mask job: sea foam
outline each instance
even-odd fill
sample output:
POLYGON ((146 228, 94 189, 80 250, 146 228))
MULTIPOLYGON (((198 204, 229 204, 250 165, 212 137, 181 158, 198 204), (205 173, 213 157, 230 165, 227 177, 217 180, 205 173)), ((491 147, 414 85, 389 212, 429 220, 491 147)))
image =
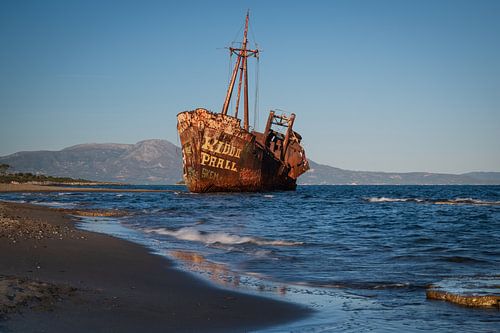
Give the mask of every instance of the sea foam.
POLYGON ((416 199, 404 198, 397 198, 379 197, 373 197, 371 198, 370 198, 365 199, 369 202, 375 202, 373 203, 382 202, 404 202, 413 201, 416 199))
POLYGON ((376 203, 399 202, 404 202, 425 203, 430 204, 453 205, 461 204, 464 205, 500 205, 500 201, 488 201, 470 198, 465 198, 443 199, 433 199, 411 198, 400 198, 378 197, 373 197, 369 198, 364 199, 371 203, 376 203))
POLYGON ((207 233, 192 227, 186 227, 176 230, 172 230, 164 228, 150 229, 145 231, 173 237, 181 240, 194 241, 209 244, 217 244, 235 245, 248 243, 258 245, 283 246, 294 246, 304 244, 301 242, 295 242, 280 240, 270 240, 260 239, 248 236, 233 235, 228 233, 222 232, 207 233))

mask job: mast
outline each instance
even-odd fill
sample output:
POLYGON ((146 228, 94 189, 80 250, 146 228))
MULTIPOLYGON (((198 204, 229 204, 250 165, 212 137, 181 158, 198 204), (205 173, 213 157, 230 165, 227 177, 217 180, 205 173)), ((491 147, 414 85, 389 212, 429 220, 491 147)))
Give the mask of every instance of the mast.
POLYGON ((240 100, 240 96, 242 83, 243 71, 244 69, 243 64, 240 68, 240 73, 238 87, 236 104, 234 117, 235 115, 236 119, 238 116, 238 112, 240 100))
POLYGON ((225 115, 227 114, 236 79, 239 69, 239 80, 237 98, 235 113, 235 117, 238 117, 238 112, 240 99, 242 80, 244 85, 244 129, 248 131, 249 127, 248 92, 248 81, 247 62, 247 58, 251 56, 258 57, 259 49, 251 50, 247 49, 248 40, 249 10, 246 16, 243 40, 241 48, 234 48, 230 47, 229 49, 231 53, 237 54, 237 60, 234 67, 224 103, 221 113, 225 115))
POLYGON ((246 45, 247 40, 246 39, 246 35, 247 31, 245 31, 245 43, 243 49, 244 47, 245 57, 243 58, 244 90, 244 128, 247 132, 249 129, 249 123, 248 102, 248 79, 247 66, 246 45))
MULTIPOLYGON (((233 90, 236 77, 238 67, 241 61, 241 57, 239 54, 232 75, 231 79, 226 96, 226 98, 221 113, 225 115, 226 115, 228 110, 229 104, 233 90)), ((232 49, 231 52, 233 52, 232 49)))

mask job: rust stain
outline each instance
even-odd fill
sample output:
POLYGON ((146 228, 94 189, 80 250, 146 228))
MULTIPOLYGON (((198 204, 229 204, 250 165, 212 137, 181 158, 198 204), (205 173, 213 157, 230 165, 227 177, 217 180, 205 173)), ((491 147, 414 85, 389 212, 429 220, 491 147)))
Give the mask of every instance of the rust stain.
MULTIPOLYGON (((240 127, 240 119, 218 113, 214 113, 202 108, 191 111, 183 112, 178 115, 178 130, 181 142, 184 168, 183 173, 186 184, 191 192, 240 191, 293 190, 296 186, 296 178, 309 169, 305 153, 300 144, 301 136, 290 127, 285 135, 269 128, 263 133, 255 132, 251 133, 240 127)), ((271 112, 268 122, 276 121, 275 113, 271 112)))

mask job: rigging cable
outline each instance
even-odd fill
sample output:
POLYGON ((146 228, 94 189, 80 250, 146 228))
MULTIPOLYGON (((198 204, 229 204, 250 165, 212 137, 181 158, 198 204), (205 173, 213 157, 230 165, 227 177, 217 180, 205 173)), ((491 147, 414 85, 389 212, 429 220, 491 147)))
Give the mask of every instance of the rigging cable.
MULTIPOLYGON (((228 65, 228 85, 230 84, 232 72, 232 51, 230 51, 230 55, 228 65)), ((232 108, 232 100, 231 98, 230 103, 228 109, 231 110, 232 108)))
MULTIPOLYGON (((260 61, 260 57, 258 53, 256 57, 255 82, 255 86, 254 107, 254 130, 257 131, 257 127, 259 123, 259 106, 258 102, 259 94, 259 87, 260 61)), ((254 42, 255 48, 257 50, 259 49, 258 46, 252 26, 250 26, 250 31, 252 38, 254 42)))
POLYGON ((258 105, 259 91, 259 73, 260 61, 258 56, 256 60, 255 79, 255 86, 254 107, 254 122, 253 126, 255 131, 258 131, 257 127, 259 123, 259 109, 258 105))
MULTIPOLYGON (((257 127, 259 123, 259 86, 260 64, 260 54, 257 54, 256 58, 255 83, 254 109, 254 128, 257 132, 257 127)), ((255 35, 253 28, 253 26, 250 26, 250 32, 255 45, 255 50, 259 50, 258 44, 255 35)))
MULTIPOLYGON (((253 126, 255 131, 258 131, 257 127, 259 123, 259 107, 258 103, 259 93, 259 78, 260 68, 259 70, 260 64, 260 58, 258 54, 257 54, 256 58, 255 81, 255 85, 254 106, 254 119, 253 126)), ((250 33, 254 43, 256 49, 258 50, 258 44, 256 40, 252 25, 250 25, 249 28, 250 33)))
MULTIPOLYGON (((242 43, 237 41, 237 40, 240 36, 245 24, 242 24, 230 43, 230 46, 233 47, 239 44, 241 44, 242 43)), ((231 80, 233 63, 232 65, 232 57, 233 53, 230 49, 230 54, 228 68, 228 86, 231 80)), ((232 97, 229 103, 228 110, 232 110, 234 105, 232 97)))
POLYGON ((237 39, 241 38, 240 37, 240 35, 245 25, 246 24, 242 24, 239 29, 238 31, 232 40, 232 42, 230 44, 231 46, 237 43, 241 44, 241 42, 237 42, 237 39))

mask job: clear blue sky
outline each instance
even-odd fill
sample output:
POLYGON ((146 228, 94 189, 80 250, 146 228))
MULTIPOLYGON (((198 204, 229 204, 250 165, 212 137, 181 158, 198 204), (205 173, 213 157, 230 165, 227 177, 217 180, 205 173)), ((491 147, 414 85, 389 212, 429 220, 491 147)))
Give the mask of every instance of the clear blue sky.
POLYGON ((260 129, 269 109, 276 108, 297 113, 296 130, 302 134, 308 157, 320 163, 356 170, 452 172, 456 173, 479 170, 500 171, 500 1, 471 0, 429 1, 170 1, 5 1, 0 2, 0 155, 26 150, 57 150, 73 144, 92 142, 134 143, 143 139, 162 138, 177 144, 176 113, 198 107, 219 111, 223 102, 228 76, 228 53, 223 48, 232 41, 243 23, 246 8, 250 8, 253 34, 263 51, 260 62, 260 129))

